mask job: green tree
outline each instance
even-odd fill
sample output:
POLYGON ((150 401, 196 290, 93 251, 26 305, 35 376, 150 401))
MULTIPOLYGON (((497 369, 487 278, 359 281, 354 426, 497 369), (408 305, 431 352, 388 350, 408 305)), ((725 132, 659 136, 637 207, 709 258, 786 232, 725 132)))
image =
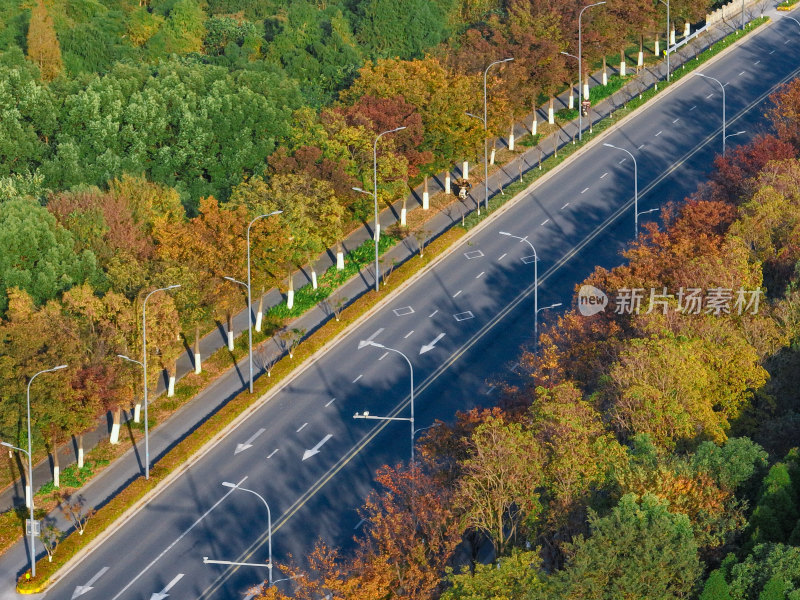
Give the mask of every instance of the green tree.
POLYGON ((7 308, 7 289, 18 288, 27 291, 36 304, 41 304, 73 286, 88 280, 96 283, 102 281, 93 253, 88 250, 76 253, 74 240, 71 234, 57 223, 55 217, 39 204, 31 199, 13 199, 0 204, 0 304, 0 316, 7 308))
POLYGON ((702 572, 697 547, 689 520, 685 515, 669 513, 668 504, 648 493, 639 500, 634 494, 626 494, 608 516, 602 517, 592 514, 589 520, 591 535, 588 539, 579 538, 567 548, 571 556, 564 569, 553 576, 551 598, 565 600, 612 600, 627 599, 672 600, 689 596, 702 572))
POLYGON ((705 584, 704 588, 699 600, 733 600, 730 594, 729 586, 725 579, 724 573, 719 568, 711 573, 705 584))
POLYGON ((544 587, 540 569, 541 559, 538 551, 522 551, 515 548, 510 555, 501 557, 495 565, 476 564, 473 574, 466 568, 459 574, 454 574, 449 567, 447 579, 452 586, 441 595, 441 600, 516 600, 528 597, 541 597, 544 587))

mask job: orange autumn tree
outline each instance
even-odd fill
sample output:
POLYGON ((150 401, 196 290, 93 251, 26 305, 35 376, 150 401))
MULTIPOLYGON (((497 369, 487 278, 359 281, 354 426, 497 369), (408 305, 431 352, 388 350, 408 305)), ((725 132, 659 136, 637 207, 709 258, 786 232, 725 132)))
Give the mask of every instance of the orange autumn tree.
POLYGON ((60 74, 63 68, 60 46, 56 34, 53 22, 42 0, 38 0, 32 10, 27 39, 27 54, 29 59, 39 66, 41 79, 46 82, 53 80, 60 74))

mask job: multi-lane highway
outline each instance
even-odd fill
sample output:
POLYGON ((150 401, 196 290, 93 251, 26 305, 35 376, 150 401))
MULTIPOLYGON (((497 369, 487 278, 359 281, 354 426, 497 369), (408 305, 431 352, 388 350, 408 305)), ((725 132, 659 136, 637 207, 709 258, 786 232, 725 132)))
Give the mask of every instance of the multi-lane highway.
MULTIPOLYGON (((413 363, 416 386, 416 424, 419 429, 469 406, 492 403, 497 393, 491 380, 509 375, 522 344, 529 342, 532 330, 533 266, 528 245, 498 233, 504 231, 529 238, 539 254, 539 306, 572 302, 573 287, 597 265, 611 266, 619 262, 619 251, 633 236, 633 167, 626 154, 596 144, 480 227, 454 251, 295 378, 125 524, 46 594, 53 599, 122 600, 165 598, 246 598, 248 587, 267 578, 266 568, 203 564, 203 558, 262 564, 267 558, 267 510, 251 493, 223 486, 223 482, 239 483, 263 496, 271 506, 274 557, 283 561, 290 552, 301 558, 319 536, 336 545, 346 545, 361 523, 356 511, 371 488, 374 469, 387 462, 408 459, 409 423, 353 420, 354 412, 366 410, 377 416, 408 416, 409 368, 400 356, 372 347, 358 348, 358 341, 369 338, 406 353, 413 363), (420 348, 435 341, 434 348, 420 355, 420 348)), ((702 181, 721 145, 721 95, 718 85, 693 76, 602 140, 632 151, 638 162, 641 211, 687 196, 702 181)), ((777 85, 799 73, 800 27, 785 19, 756 34, 702 71, 725 84, 729 133, 747 131, 727 143, 741 142, 764 128, 765 98, 777 85)))

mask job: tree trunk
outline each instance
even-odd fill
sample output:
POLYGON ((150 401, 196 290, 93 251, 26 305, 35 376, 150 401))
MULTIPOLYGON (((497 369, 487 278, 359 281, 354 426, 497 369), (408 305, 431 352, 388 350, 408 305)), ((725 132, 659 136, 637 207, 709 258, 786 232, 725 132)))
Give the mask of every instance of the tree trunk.
POLYGON ((287 304, 287 308, 292 309, 294 305, 294 287, 292 274, 289 268, 288 279, 287 304))
POLYGON ((660 39, 656 35, 654 42, 654 56, 658 57, 660 53, 660 39))
POLYGON ((637 71, 642 68, 644 64, 643 41, 644 36, 640 34, 640 43, 637 62, 637 71))
POLYGON ((625 50, 623 46, 620 52, 620 76, 625 78, 626 74, 625 50))
POLYGON ((568 102, 568 107, 570 110, 574 109, 574 90, 575 86, 573 82, 570 82, 570 86, 568 102))
POLYGON ((54 435, 53 440, 53 446, 52 450, 53 458, 53 483, 56 488, 60 487, 60 465, 58 451, 58 441, 54 435))
POLYGON ((428 178, 427 174, 424 178, 423 194, 422 199, 422 206, 423 210, 429 210, 429 195, 428 178))
POLYGON ((531 135, 536 136, 538 132, 538 116, 536 104, 535 99, 532 103, 532 110, 533 114, 531 128, 531 135))
POLYGON ((345 268, 344 261, 343 249, 341 240, 337 240, 336 264, 337 270, 342 270, 345 268))
POLYGON ((194 347, 193 351, 194 357, 194 366, 196 374, 200 374, 202 370, 200 350, 200 327, 198 322, 195 326, 194 347))
POLYGON ((606 60, 606 56, 604 54, 602 62, 602 82, 603 86, 607 86, 608 85, 607 64, 606 60))
POLYGON ((691 31, 691 25, 688 21, 685 23, 684 32, 684 37, 688 37, 690 35, 691 31))
POLYGON ((172 368, 170 372, 168 369, 168 390, 167 397, 173 397, 174 395, 176 378, 177 370, 177 359, 172 362, 172 368))
POLYGON ((449 169, 448 170, 445 176, 445 193, 447 194, 451 194, 451 175, 449 169))
POLYGON ((587 72, 585 75, 583 87, 583 99, 585 100, 589 100, 590 95, 589 82, 589 75, 587 72))
POLYGON ((554 112, 554 98, 551 94, 549 101, 548 114, 548 123, 552 125, 553 124, 555 123, 554 112))
POLYGON ((402 200, 402 205, 400 217, 400 225, 405 228, 407 224, 407 194, 404 194, 402 200))
POLYGON ((77 457, 77 465, 79 469, 83 468, 84 464, 84 453, 83 434, 77 436, 77 444, 78 448, 77 457))
POLYGON ((494 166, 495 162, 496 150, 496 140, 494 140, 492 148, 490 153, 490 157, 489 164, 494 166))
POLYGON ((228 348, 231 353, 234 349, 234 335, 232 321, 232 314, 229 310, 226 313, 227 334, 228 344, 228 348))
POLYGON ((515 148, 515 139, 514 126, 515 124, 513 118, 511 120, 509 136, 508 143, 508 147, 512 152, 515 148))
POLYGON ((263 312, 263 300, 265 291, 262 286, 261 291, 259 296, 258 309, 256 315, 256 319, 255 330, 260 333, 262 328, 263 312))
POLYGON ((310 261, 309 266, 311 271, 312 287, 313 290, 316 290, 318 286, 317 275, 313 262, 314 261, 310 261))
POLYGON ((113 416, 111 432, 109 441, 113 446, 119 443, 120 422, 121 418, 121 407, 118 406, 113 409, 113 416))
POLYGON ((464 160, 462 164, 462 177, 466 180, 470 179, 469 178, 469 165, 468 161, 464 160))
POLYGON ((674 46, 676 42, 676 32, 675 28, 674 23, 670 23, 670 35, 669 46, 674 46))

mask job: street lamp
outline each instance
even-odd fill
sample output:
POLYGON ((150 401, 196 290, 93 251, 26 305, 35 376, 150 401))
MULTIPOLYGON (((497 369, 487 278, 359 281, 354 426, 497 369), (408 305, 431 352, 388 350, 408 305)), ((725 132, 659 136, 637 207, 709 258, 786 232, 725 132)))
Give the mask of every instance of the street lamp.
POLYGON ((669 81, 671 73, 670 72, 670 0, 658 0, 667 7, 667 20, 666 43, 666 49, 667 67, 666 80, 669 81))
MULTIPOLYGON (((579 95, 578 93, 579 106, 583 96, 582 91, 582 31, 581 20, 584 11, 592 7, 605 4, 605 1, 595 3, 586 6, 579 12, 578 27, 578 42, 579 40, 578 53, 579 79, 579 95)), ((582 114, 579 109, 579 140, 582 140, 582 114)))
POLYGON ((552 309, 563 305, 560 302, 559 303, 555 303, 548 306, 542 307, 537 310, 537 312, 552 309))
MULTIPOLYGON (((488 121, 487 94, 487 78, 489 69, 493 66, 499 64, 509 62, 515 59, 512 57, 496 61, 489 64, 484 71, 483 85, 484 115, 482 120, 484 129, 484 164, 485 170, 484 183, 485 193, 484 202, 485 208, 488 212, 488 137, 487 139, 488 121)), ((470 114, 470 116, 476 116, 470 114)))
POLYGON ((516 239, 529 245, 533 253, 534 263, 534 275, 535 279, 534 286, 534 354, 538 349, 538 315, 539 311, 538 304, 538 255, 534 246, 527 238, 527 236, 523 237, 517 236, 505 231, 500 231, 499 234, 516 239))
MULTIPOLYGON (((269 573, 269 584, 272 585, 273 579, 272 540, 271 542, 272 533, 271 510, 266 500, 259 494, 252 490, 241 487, 241 484, 247 479, 246 475, 239 483, 235 483, 224 481, 222 485, 229 488, 236 489, 250 493, 258 497, 263 502, 267 509, 268 515, 268 543, 269 561, 268 565, 269 573)), ((247 563, 232 563, 225 561, 218 561, 210 560, 204 556, 203 563, 228 564, 239 564, 251 566, 247 563)), ((254 565, 257 566, 264 566, 262 565, 254 565)))
POLYGON ((607 143, 603 143, 604 146, 622 151, 628 154, 634 162, 634 188, 635 194, 634 198, 635 204, 634 203, 635 221, 635 237, 638 241, 639 230, 638 229, 638 219, 639 215, 638 206, 638 168, 636 160, 632 153, 626 149, 607 143))
POLYGON ((725 139, 727 139, 740 135, 747 133, 745 130, 743 130, 726 136, 725 135, 725 139))
MULTIPOLYGON (((377 135, 374 141, 373 150, 373 180, 374 210, 375 228, 374 232, 375 254, 375 292, 379 291, 379 244, 380 228, 378 208, 377 173, 377 144, 379 139, 384 135, 406 129, 405 125, 394 129, 385 131, 377 135)), ((364 189, 354 187, 353 190, 359 192, 369 194, 364 189)))
POLYGON ((718 79, 705 75, 701 73, 694 73, 694 75, 702 77, 711 80, 715 82, 719 85, 722 90, 722 134, 723 138, 722 151, 723 156, 725 156, 726 144, 725 145, 726 135, 725 136, 726 128, 726 108, 725 87, 718 79))
POLYGON ((31 577, 35 577, 36 573, 35 554, 35 549, 34 545, 35 541, 34 513, 33 490, 32 451, 30 405, 30 388, 33 381, 38 375, 63 369, 68 365, 60 365, 55 367, 37 372, 29 380, 27 386, 27 399, 26 403, 27 413, 27 437, 28 447, 27 451, 12 445, 6 442, 0 442, 1 445, 11 449, 19 451, 27 455, 28 461, 28 477, 26 493, 26 499, 29 507, 30 519, 29 544, 29 551, 31 570, 31 577))
POLYGON ((249 352, 249 392, 253 394, 253 361, 252 338, 252 308, 251 285, 251 256, 250 231, 253 224, 258 220, 280 214, 284 211, 277 210, 266 214, 259 215, 250 221, 247 228, 247 283, 240 282, 229 277, 224 278, 240 284, 246 288, 248 299, 248 330, 249 352))
POLYGON ((179 288, 181 284, 176 284, 167 287, 155 289, 148 293, 143 302, 142 315, 143 354, 143 361, 140 363, 143 368, 143 393, 144 415, 145 445, 145 473, 146 479, 149 479, 150 462, 149 459, 149 434, 148 411, 148 394, 147 371, 146 329, 146 307, 147 301, 153 293, 179 288))
POLYGON ((356 412, 353 417, 355 419, 363 419, 387 421, 409 421, 411 428, 411 465, 413 470, 415 461, 414 436, 416 432, 415 427, 414 386, 413 369, 412 363, 406 355, 400 351, 370 340, 361 340, 358 345, 359 349, 370 346, 398 354, 403 357, 408 364, 410 371, 410 418, 402 417, 383 417, 370 415, 368 411, 361 413, 356 412))

